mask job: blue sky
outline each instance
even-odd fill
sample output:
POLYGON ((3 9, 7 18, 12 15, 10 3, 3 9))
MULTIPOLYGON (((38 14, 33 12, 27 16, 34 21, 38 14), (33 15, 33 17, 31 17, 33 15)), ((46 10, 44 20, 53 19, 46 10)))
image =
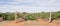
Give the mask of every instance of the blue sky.
POLYGON ((0 0, 0 12, 16 12, 14 11, 23 12, 27 12, 31 13, 32 11, 32 13, 37 12, 46 11, 47 12, 52 11, 56 12, 54 11, 59 11, 60 9, 60 0, 0 0))

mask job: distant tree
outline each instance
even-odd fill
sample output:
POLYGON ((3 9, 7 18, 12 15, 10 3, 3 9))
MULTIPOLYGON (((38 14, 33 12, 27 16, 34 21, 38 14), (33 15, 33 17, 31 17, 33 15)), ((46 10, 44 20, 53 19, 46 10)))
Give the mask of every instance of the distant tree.
POLYGON ((60 13, 60 11, 57 12, 60 13))
POLYGON ((22 12, 24 14, 27 12, 22 12))
POLYGON ((43 10, 42 13, 45 13, 43 10))

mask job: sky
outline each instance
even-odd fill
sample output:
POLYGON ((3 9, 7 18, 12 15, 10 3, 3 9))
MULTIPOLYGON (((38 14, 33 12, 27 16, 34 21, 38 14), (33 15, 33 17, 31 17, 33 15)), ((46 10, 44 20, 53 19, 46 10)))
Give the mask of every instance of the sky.
POLYGON ((52 12, 59 11, 60 11, 60 0, 0 0, 0 12, 17 12, 15 11, 22 12, 28 12, 29 13, 40 12, 44 11, 47 12, 54 11, 52 12))

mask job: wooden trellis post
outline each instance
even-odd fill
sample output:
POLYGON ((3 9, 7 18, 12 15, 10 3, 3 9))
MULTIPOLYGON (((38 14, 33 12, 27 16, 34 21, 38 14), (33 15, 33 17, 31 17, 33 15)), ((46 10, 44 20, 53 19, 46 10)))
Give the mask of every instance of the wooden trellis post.
POLYGON ((50 10, 50 15, 49 22, 53 21, 52 20, 52 12, 50 10))
POLYGON ((17 19, 17 10, 15 13, 15 22, 17 19))

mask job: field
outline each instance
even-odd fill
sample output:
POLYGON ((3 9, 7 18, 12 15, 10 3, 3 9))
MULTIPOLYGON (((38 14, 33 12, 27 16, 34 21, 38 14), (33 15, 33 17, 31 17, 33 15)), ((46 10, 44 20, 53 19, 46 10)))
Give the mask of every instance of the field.
POLYGON ((59 11, 58 12, 52 12, 52 15, 51 16, 53 18, 53 21, 50 23, 48 19, 49 19, 50 16, 50 13, 49 12, 41 12, 41 13, 25 13, 24 11, 23 13, 18 13, 15 15, 15 13, 0 13, 0 18, 1 20, 0 21, 2 21, 2 22, 0 22, 0 26, 60 26, 60 12, 59 11), (16 19, 17 21, 15 21, 15 16, 18 18, 16 19), (17 16, 16 15, 17 15, 17 16), (3 19, 3 20, 2 20, 3 19), (26 20, 25 20, 26 19, 26 20))

